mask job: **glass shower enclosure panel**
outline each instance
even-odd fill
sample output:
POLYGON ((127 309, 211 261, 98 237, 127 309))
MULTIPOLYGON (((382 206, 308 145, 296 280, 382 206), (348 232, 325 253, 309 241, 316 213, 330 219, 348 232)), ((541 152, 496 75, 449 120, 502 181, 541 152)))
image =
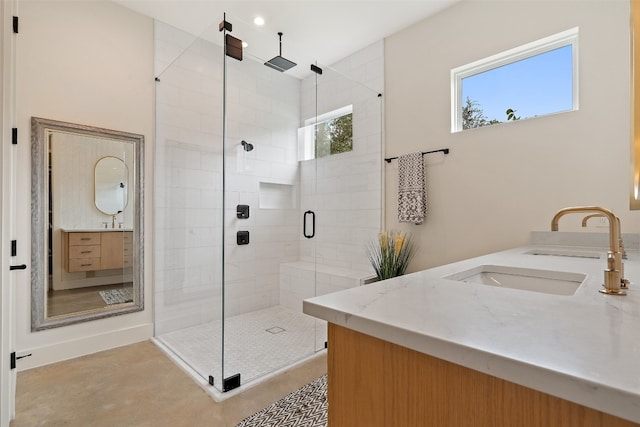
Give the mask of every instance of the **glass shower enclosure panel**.
MULTIPOLYGON (((381 97, 378 92, 357 81, 355 77, 362 77, 367 66, 358 65, 362 60, 357 55, 367 57, 372 56, 370 52, 364 52, 330 66, 315 64, 320 71, 310 78, 316 82, 307 90, 315 92, 315 111, 306 112, 303 106, 303 119, 307 124, 315 119, 313 126, 315 138, 315 189, 310 187, 316 204, 315 213, 317 220, 315 241, 316 295, 323 295, 366 284, 374 280, 375 276, 367 256, 367 245, 376 238, 381 227, 382 183, 382 126, 381 97)), ((326 324, 319 321, 316 348, 323 348, 326 340, 326 324)))
POLYGON ((223 170, 222 106, 223 90, 223 49, 213 42, 218 36, 217 23, 197 37, 156 21, 156 109, 154 227, 154 309, 156 341, 167 348, 198 376, 216 388, 221 389, 223 324, 222 320, 223 264, 222 242, 223 170))
POLYGON ((227 34, 249 44, 244 48, 242 61, 226 55, 225 148, 225 179, 224 320, 223 388, 230 389, 285 367, 315 353, 316 320, 302 313, 302 300, 315 295, 314 251, 309 247, 306 262, 301 255, 301 240, 307 240, 302 233, 312 234, 311 214, 306 214, 307 228, 304 223, 306 207, 300 197, 301 175, 306 172, 315 177, 315 169, 302 170, 298 156, 298 130, 301 126, 301 72, 308 74, 312 59, 303 54, 297 54, 284 37, 284 55, 297 66, 285 72, 267 65, 273 58, 258 55, 253 47, 261 40, 272 40, 274 56, 278 54, 278 35, 262 32, 228 14, 226 19, 233 24, 233 32, 227 34))

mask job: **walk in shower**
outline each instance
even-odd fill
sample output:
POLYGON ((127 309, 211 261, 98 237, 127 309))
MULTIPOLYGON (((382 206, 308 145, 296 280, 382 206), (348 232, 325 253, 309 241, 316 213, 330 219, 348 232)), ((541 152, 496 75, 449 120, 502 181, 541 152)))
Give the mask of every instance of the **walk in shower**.
POLYGON ((325 348, 326 324, 302 313, 302 299, 367 283, 374 275, 366 256, 366 244, 380 232, 382 181, 382 104, 380 91, 383 80, 383 49, 381 41, 328 67, 296 47, 294 39, 285 34, 278 57, 278 36, 227 15, 233 31, 214 25, 197 37, 161 23, 156 23, 156 113, 154 215, 154 315, 156 343, 218 391, 228 391, 311 356, 325 348), (269 53, 257 53, 261 42, 273 47, 269 53), (247 43, 238 60, 240 41, 247 43), (287 70, 277 69, 286 60, 287 70))

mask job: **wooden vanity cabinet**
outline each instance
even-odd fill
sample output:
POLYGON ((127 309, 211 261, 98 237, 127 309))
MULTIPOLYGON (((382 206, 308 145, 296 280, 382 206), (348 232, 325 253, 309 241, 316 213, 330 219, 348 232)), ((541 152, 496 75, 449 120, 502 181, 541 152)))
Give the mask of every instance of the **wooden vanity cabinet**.
POLYGON ((121 231, 116 230, 101 232, 63 232, 64 256, 64 269, 71 273, 75 272, 117 269, 132 266, 133 235, 132 231, 121 231))
POLYGON ((426 426, 451 427, 469 426, 478 427, 515 426, 522 427, 639 427, 640 425, 581 405, 406 348, 329 322, 328 332, 328 426, 333 427, 385 427, 426 426))

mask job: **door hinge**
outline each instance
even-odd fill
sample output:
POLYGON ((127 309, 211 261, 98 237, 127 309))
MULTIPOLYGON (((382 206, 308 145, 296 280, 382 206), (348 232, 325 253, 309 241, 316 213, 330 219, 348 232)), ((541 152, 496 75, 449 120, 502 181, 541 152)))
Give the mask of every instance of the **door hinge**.
POLYGON ((32 354, 31 353, 24 355, 20 356, 16 356, 16 353, 14 352, 13 351, 10 355, 10 367, 11 369, 15 369, 17 360, 28 357, 32 356, 32 354))
POLYGON ((13 257, 17 256, 17 240, 12 240, 11 243, 11 255, 9 255, 13 257))
POLYGON ((16 34, 20 31, 18 31, 19 27, 19 19, 17 16, 13 16, 13 21, 12 19, 13 25, 13 33, 17 33, 16 34))
POLYGON ((12 128, 12 143, 13 145, 17 145, 18 143, 18 128, 12 128))

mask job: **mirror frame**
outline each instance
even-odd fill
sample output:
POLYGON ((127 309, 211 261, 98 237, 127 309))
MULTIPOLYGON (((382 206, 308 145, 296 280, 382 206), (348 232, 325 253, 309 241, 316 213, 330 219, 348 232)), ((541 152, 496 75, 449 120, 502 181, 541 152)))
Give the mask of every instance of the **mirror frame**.
POLYGON ((32 165, 31 188, 31 331, 38 331, 104 318, 136 312, 144 310, 144 266, 143 262, 144 256, 144 217, 143 213, 144 201, 144 135, 46 119, 31 117, 31 151, 32 165), (133 254, 134 267, 133 276, 133 302, 120 304, 115 306, 83 311, 52 317, 46 317, 46 309, 48 285, 47 281, 48 215, 48 187, 49 183, 48 172, 48 146, 47 131, 57 131, 125 142, 133 144, 135 156, 134 163, 134 202, 135 216, 133 224, 134 249, 133 254))

